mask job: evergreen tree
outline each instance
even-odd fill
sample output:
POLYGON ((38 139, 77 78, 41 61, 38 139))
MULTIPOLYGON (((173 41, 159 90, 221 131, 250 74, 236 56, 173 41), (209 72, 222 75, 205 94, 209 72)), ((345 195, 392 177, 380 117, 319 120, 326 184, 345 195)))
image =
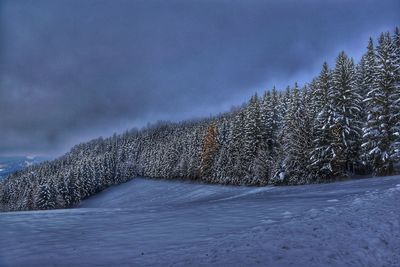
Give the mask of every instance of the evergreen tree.
POLYGON ((376 174, 381 175, 393 173, 394 163, 398 161, 399 155, 398 149, 400 132, 400 92, 395 73, 397 72, 396 59, 396 47, 389 33, 385 33, 380 36, 379 40, 379 44, 377 48, 377 65, 373 88, 368 92, 366 101, 368 104, 368 120, 367 125, 364 129, 364 142, 363 147, 366 149, 368 158, 376 174))
POLYGON ((313 97, 314 95, 313 105, 317 114, 313 122, 313 148, 310 153, 310 158, 312 162, 312 172, 316 179, 323 180, 334 178, 335 174, 332 165, 335 159, 335 153, 334 148, 332 145, 334 141, 332 129, 334 128, 334 123, 332 114, 334 114, 332 102, 329 94, 332 86, 332 75, 327 63, 323 64, 322 70, 316 82, 313 97))
POLYGON ((274 178, 273 183, 278 184, 301 184, 310 182, 310 161, 308 155, 312 147, 312 119, 309 113, 309 110, 306 104, 305 94, 299 95, 297 84, 296 85, 293 92, 291 109, 287 116, 287 121, 284 141, 284 153, 285 157, 282 164, 284 172, 279 173, 279 175, 274 178))
POLYGON ((278 132, 280 124, 280 113, 278 109, 279 104, 278 93, 274 86, 272 93, 270 91, 266 91, 262 100, 260 107, 260 128, 261 132, 260 135, 261 139, 255 160, 255 176, 259 178, 258 184, 264 184, 268 183, 273 163, 273 159, 276 157, 278 144, 278 132))
POLYGON ((68 192, 70 199, 70 205, 72 206, 80 202, 81 198, 80 191, 79 189, 80 185, 78 182, 78 179, 72 174, 69 175, 68 184, 68 192))
POLYGON ((333 168, 335 173, 345 176, 347 171, 352 171, 357 160, 359 152, 361 139, 361 130, 362 126, 360 121, 361 115, 361 97, 357 91, 355 69, 353 60, 349 59, 345 53, 341 52, 337 58, 335 68, 332 74, 332 86, 329 95, 331 101, 332 109, 329 120, 332 120, 333 124, 330 126, 333 136, 332 145, 334 156, 333 168))
POLYGON ((241 161, 243 172, 247 177, 246 179, 250 181, 254 178, 254 172, 255 164, 254 160, 256 157, 257 151, 259 147, 261 139, 261 133, 259 117, 260 108, 259 107, 259 101, 257 95, 254 95, 251 99, 248 105, 245 110, 245 116, 244 127, 243 140, 242 161, 241 161))
POLYGON ((212 178, 213 172, 212 173, 212 168, 218 148, 217 134, 217 128, 215 124, 211 123, 208 128, 203 142, 203 148, 201 158, 201 165, 200 169, 201 173, 201 176, 205 178, 212 178))
POLYGON ((55 197, 54 193, 49 184, 45 183, 40 186, 39 189, 37 196, 36 202, 39 209, 54 209, 55 207, 55 203, 54 199, 55 197))
MULTIPOLYGON (((367 126, 368 116, 368 110, 372 109, 371 102, 367 99, 369 98, 368 94, 373 90, 375 82, 376 70, 377 67, 376 62, 376 56, 373 41, 370 37, 367 48, 367 52, 363 55, 357 69, 358 81, 359 92, 363 99, 362 106, 363 113, 361 114, 363 123, 363 133, 367 126)), ((361 152, 361 157, 364 168, 363 169, 364 173, 370 171, 370 166, 368 158, 368 147, 362 145, 361 152)), ((367 137, 363 135, 362 139, 363 143, 368 142, 367 137)))
POLYGON ((245 122, 244 113, 244 109, 239 109, 234 116, 230 130, 231 141, 229 145, 228 150, 230 156, 229 161, 227 168, 228 177, 231 179, 231 183, 236 184, 240 184, 240 179, 246 175, 243 171, 242 165, 243 159, 243 152, 242 154, 243 149, 244 127, 244 120, 245 122))
POLYGON ((363 55, 361 63, 361 75, 360 89, 361 95, 365 98, 366 98, 368 93, 373 90, 375 80, 376 66, 376 57, 372 38, 370 38, 369 41, 367 48, 367 52, 363 55))

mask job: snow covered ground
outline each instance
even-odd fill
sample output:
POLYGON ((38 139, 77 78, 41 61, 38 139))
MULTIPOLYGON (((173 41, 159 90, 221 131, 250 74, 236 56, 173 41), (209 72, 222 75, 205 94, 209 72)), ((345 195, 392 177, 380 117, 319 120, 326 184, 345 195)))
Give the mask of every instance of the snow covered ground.
POLYGON ((125 184, 113 187, 82 203, 79 208, 67 210, 0 213, 0 266, 197 266, 400 266, 400 176, 356 180, 329 184, 288 187, 237 187, 195 184, 184 182, 143 179, 137 178, 125 184))

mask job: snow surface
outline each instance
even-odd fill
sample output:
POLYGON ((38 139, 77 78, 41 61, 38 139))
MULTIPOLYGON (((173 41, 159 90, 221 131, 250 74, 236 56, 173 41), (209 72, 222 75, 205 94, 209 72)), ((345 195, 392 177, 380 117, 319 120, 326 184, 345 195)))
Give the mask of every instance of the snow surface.
POLYGON ((137 178, 129 182, 109 189, 83 202, 78 208, 66 210, 0 213, 0 266, 296 266, 400 266, 400 176, 347 181, 329 184, 288 187, 235 187, 137 178))

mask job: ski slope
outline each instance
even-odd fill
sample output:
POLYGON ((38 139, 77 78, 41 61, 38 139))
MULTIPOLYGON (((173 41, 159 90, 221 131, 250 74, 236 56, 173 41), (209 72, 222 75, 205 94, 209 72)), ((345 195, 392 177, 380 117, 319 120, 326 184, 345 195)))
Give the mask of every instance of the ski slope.
POLYGON ((66 210, 0 213, 0 266, 202 266, 400 266, 400 176, 364 179, 327 184, 286 187, 238 187, 197 184, 186 182, 156 180, 137 178, 124 184, 110 188, 82 203, 78 208, 66 210))

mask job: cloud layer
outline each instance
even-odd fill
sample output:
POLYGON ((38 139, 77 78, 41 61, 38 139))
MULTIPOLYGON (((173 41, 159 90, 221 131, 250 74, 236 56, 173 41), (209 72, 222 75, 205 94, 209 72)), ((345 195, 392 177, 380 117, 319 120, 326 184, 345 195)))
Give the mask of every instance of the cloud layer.
POLYGON ((276 85, 280 88, 297 80, 302 84, 318 73, 324 59, 332 63, 339 51, 344 50, 356 58, 363 52, 368 38, 386 30, 393 30, 400 20, 400 1, 285 1, 163 1, 159 0, 149 1, 95 1, 65 0, 15 1, 9 0, 0 2, 0 154, 44 154, 59 155, 75 143, 163 119, 176 120, 218 113, 245 101, 250 94, 276 85))

